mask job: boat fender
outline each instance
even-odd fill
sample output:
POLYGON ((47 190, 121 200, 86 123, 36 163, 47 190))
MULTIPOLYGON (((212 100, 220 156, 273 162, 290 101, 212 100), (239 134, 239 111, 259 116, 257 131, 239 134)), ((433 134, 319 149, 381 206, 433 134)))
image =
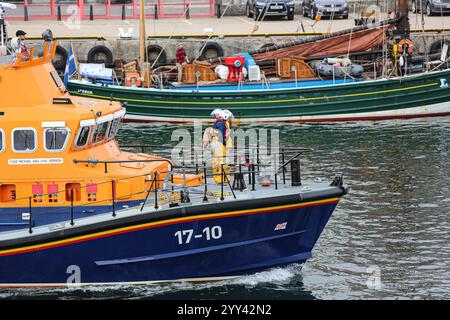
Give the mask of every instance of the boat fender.
POLYGON ((317 72, 322 76, 332 76, 333 74, 333 66, 330 65, 326 63, 320 63, 316 65, 317 69, 317 72))
POLYGON ((350 69, 349 73, 352 77, 356 77, 359 78, 363 76, 364 70, 363 66, 355 64, 354 64, 349 67, 350 69))
MULTIPOLYGON (((434 54, 441 53, 445 43, 446 44, 450 47, 450 40, 440 40, 436 41, 431 44, 429 53, 432 54, 434 54)), ((450 57, 450 50, 448 50, 447 55, 447 57, 450 57)))
POLYGON ((242 69, 242 73, 245 79, 246 77, 247 79, 248 74, 248 70, 244 67, 242 69))
POLYGON ((113 65, 113 55, 110 49, 103 45, 98 45, 100 46, 96 46, 92 47, 88 53, 87 60, 88 63, 103 63, 106 65, 104 66, 109 66, 113 65), (100 59, 97 57, 99 54, 106 57, 106 60, 100 59))
POLYGON ((56 70, 60 71, 64 71, 65 69, 68 56, 68 52, 62 46, 58 45, 57 45, 55 54, 55 58, 52 62, 56 70))
POLYGON ((158 59, 156 63, 155 64, 156 67, 167 64, 167 55, 165 50, 160 46, 155 44, 152 44, 148 46, 147 47, 146 51, 147 55, 147 61, 151 63, 153 63, 158 59))
POLYGON ((227 66, 223 65, 218 65, 214 70, 215 74, 222 80, 226 80, 227 79, 229 74, 229 70, 227 66))
POLYGON ((141 87, 142 85, 142 80, 139 73, 137 72, 127 72, 126 75, 125 82, 125 86, 128 87, 141 87))
POLYGON ((222 57, 224 56, 224 51, 223 49, 218 43, 214 42, 208 42, 201 50, 199 59, 197 60, 204 60, 222 57))
POLYGON ((398 48, 397 48, 399 53, 403 53, 406 47, 407 52, 410 54, 412 54, 414 50, 414 46, 413 42, 409 39, 402 39, 398 44, 398 48))

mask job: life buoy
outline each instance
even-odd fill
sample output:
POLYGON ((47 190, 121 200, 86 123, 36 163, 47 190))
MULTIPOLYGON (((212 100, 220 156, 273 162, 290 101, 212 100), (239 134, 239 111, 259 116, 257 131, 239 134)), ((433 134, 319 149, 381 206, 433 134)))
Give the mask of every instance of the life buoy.
POLYGON ((132 87, 136 86, 137 87, 141 87, 142 85, 142 80, 139 73, 137 72, 126 72, 125 79, 125 86, 128 87, 132 87))
POLYGON ((148 46, 146 50, 147 56, 147 61, 152 64, 155 63, 155 67, 158 67, 167 63, 167 55, 165 51, 161 46, 152 44, 148 46))
POLYGON ((113 64, 113 55, 110 49, 105 46, 101 45, 91 48, 88 54, 87 59, 88 63, 103 63, 107 66, 112 66, 113 64))
POLYGON ((224 56, 224 51, 222 47, 217 43, 213 42, 207 42, 201 50, 199 59, 197 60, 201 60, 201 61, 210 59, 219 58, 224 56))
POLYGON ((398 44, 398 52, 403 54, 405 46, 408 48, 406 49, 409 54, 412 54, 414 50, 414 46, 413 42, 409 39, 402 39, 398 44))
POLYGON ((57 45, 55 53, 55 56, 52 62, 54 66, 54 67, 57 71, 64 72, 65 69, 68 56, 68 53, 66 49, 59 45, 57 45))

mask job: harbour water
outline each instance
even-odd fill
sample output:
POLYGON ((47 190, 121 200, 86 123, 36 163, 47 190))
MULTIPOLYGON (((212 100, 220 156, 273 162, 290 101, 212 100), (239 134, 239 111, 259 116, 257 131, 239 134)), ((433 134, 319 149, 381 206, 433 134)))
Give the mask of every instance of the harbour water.
MULTIPOLYGON (((302 268, 297 264, 227 281, 198 284, 181 283, 166 285, 142 286, 119 286, 58 289, 38 289, 0 290, 0 298, 13 299, 245 299, 450 299, 450 190, 450 117, 405 120, 327 124, 285 124, 265 126, 265 128, 279 129, 281 146, 300 146, 314 148, 316 152, 307 156, 302 162, 302 173, 304 178, 316 176, 331 180, 335 172, 344 172, 345 182, 350 188, 349 194, 341 201, 321 236, 313 252, 313 257, 302 268)), ((166 144, 170 139, 173 130, 179 127, 174 125, 147 125, 125 124, 119 134, 119 143, 124 144, 166 144)))

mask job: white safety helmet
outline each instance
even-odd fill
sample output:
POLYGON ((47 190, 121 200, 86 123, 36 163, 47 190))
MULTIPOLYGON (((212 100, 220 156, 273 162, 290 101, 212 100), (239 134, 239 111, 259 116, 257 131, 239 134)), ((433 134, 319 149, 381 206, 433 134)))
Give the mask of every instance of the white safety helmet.
POLYGON ((224 110, 222 110, 222 114, 221 115, 224 120, 225 120, 232 119, 230 120, 234 119, 234 116, 232 112, 226 109, 224 110))
POLYGON ((211 116, 214 117, 217 115, 222 116, 222 109, 217 108, 215 109, 211 112, 211 116))

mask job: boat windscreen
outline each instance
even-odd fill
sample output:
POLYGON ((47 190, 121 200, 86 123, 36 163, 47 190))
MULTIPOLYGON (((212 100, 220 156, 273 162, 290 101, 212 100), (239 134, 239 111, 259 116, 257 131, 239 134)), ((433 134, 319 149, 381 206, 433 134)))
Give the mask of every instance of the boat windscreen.
POLYGON ((106 138, 106 134, 107 134, 110 123, 111 122, 105 122, 98 124, 95 126, 92 140, 92 144, 100 143, 102 141, 106 138))
POLYGON ((62 151, 65 147, 69 135, 69 131, 65 128, 49 128, 45 130, 45 149, 48 151, 62 151))
POLYGON ((86 126, 85 127, 81 127, 79 131, 78 136, 76 143, 76 147, 80 148, 86 146, 90 134, 91 128, 92 127, 86 126))

